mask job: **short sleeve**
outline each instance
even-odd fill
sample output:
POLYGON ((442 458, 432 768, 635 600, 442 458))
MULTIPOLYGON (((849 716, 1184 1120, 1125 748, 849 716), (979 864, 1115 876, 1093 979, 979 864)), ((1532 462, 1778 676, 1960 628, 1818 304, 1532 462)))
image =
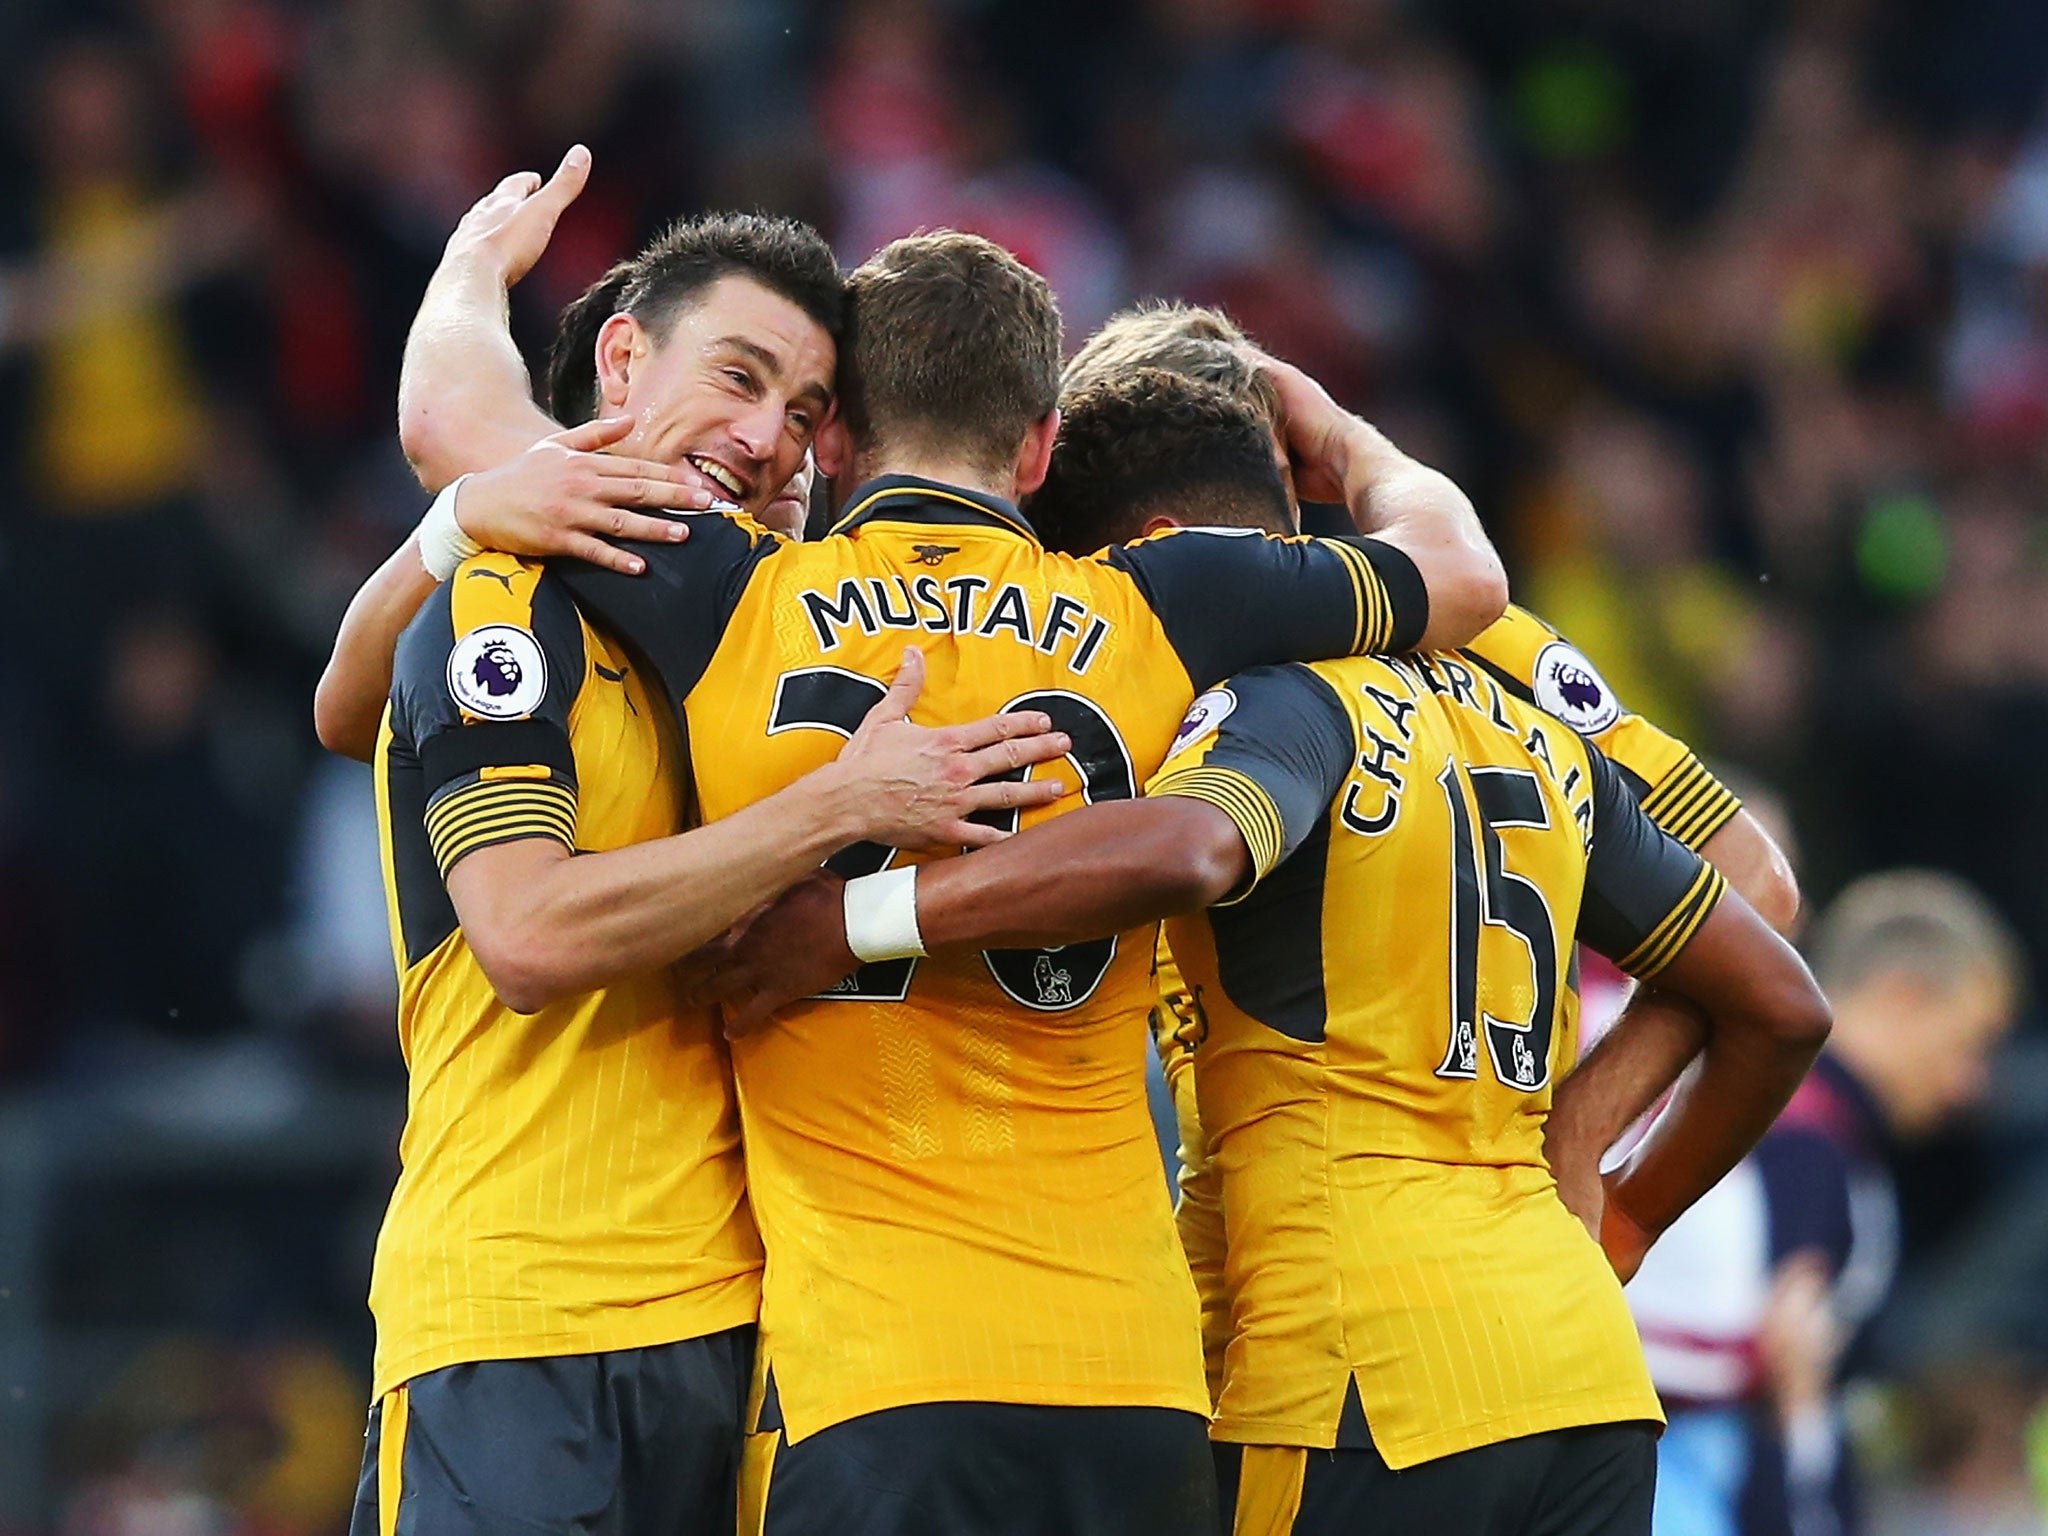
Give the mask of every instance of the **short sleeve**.
POLYGON ((1401 550, 1366 536, 1335 539, 1284 538, 1244 529, 1174 529, 1103 553, 1102 559, 1134 580, 1198 690, 1250 667, 1411 650, 1419 641, 1428 621, 1427 590, 1415 565, 1401 550))
POLYGON ((561 558, 549 564, 586 618, 636 651, 658 678, 661 690, 678 711, 712 659, 756 568, 785 541, 744 515, 704 513, 688 516, 689 540, 679 545, 624 541, 621 546, 647 561, 643 575, 627 575, 577 559, 561 558))
POLYGON ((1354 731, 1335 690, 1305 666, 1292 665, 1248 670, 1194 700, 1164 764, 1148 786, 1147 795, 1174 795, 1204 800, 1224 811, 1237 824, 1253 860, 1253 879, 1228 899, 1240 900, 1307 837, 1324 814, 1354 759, 1354 731))
POLYGON ((1576 646, 1529 611, 1513 606, 1462 651, 1512 694, 1545 710, 1594 742, 1621 772, 1623 782, 1659 826, 1687 847, 1697 850, 1740 809, 1741 801, 1705 767, 1685 743, 1624 706, 1592 662, 1576 646))
POLYGON ((461 857, 484 847, 527 837, 548 837, 574 849, 578 786, 568 731, 569 713, 584 681, 585 661, 581 622, 565 590, 538 565, 498 553, 469 559, 430 599, 401 637, 394 664, 392 734, 410 746, 422 769, 427 834, 443 877, 461 857))
POLYGON ((1725 879, 1701 858, 1655 825, 1624 785, 1616 768, 1597 748, 1588 743, 1586 750, 1593 783, 1593 820, 1578 938, 1632 975, 1647 978, 1662 970, 1685 948, 1727 891, 1725 879))

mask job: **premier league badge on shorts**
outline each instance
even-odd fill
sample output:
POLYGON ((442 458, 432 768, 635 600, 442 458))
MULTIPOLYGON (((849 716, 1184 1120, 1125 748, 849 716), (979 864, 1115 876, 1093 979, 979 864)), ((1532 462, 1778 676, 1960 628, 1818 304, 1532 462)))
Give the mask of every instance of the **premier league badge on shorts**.
POLYGON ((1621 713, 1621 706, 1604 680, 1586 657, 1574 647, 1563 641, 1554 641, 1544 647, 1537 657, 1532 680, 1537 703, 1546 711, 1583 734, 1595 734, 1612 725, 1621 713))
POLYGON ((507 624, 484 625, 463 636, 454 647, 448 662, 447 682, 451 695, 465 712, 488 719, 509 720, 528 717, 545 697, 547 682, 545 656, 537 640, 527 629, 507 624))

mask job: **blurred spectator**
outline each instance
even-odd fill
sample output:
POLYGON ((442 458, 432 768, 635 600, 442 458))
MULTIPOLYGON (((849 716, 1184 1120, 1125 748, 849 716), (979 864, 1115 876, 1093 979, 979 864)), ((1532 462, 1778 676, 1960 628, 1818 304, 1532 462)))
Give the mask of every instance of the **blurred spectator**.
POLYGON ((1660 1455, 1656 1530, 1663 1536, 1847 1536, 1866 1527, 1837 1392, 1838 1366, 1889 1292, 1899 1259, 1899 1216, 1890 1171, 1898 1146, 1930 1135, 1982 1096, 1993 1055, 2020 1002, 2024 974, 2015 935, 1976 891, 1947 875, 1900 869, 1866 877, 1845 889, 1814 927, 1812 965, 1835 1010, 1835 1033, 1815 1072, 1756 1152, 1664 1235, 1628 1290, 1670 1419, 1660 1455))

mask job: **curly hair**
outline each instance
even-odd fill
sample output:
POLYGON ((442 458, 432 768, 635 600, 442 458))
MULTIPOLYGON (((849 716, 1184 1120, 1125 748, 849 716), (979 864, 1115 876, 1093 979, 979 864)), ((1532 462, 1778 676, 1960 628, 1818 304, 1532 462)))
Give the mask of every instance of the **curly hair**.
POLYGON ((547 405, 554 418, 568 425, 591 419, 599 403, 594 350, 599 331, 614 313, 629 313, 660 340, 679 313, 714 283, 728 275, 745 276, 796 305, 839 343, 844 331, 847 307, 845 282, 829 245, 813 227, 799 220, 759 213, 722 211, 678 220, 637 255, 615 265, 561 313, 546 370, 547 405))
POLYGON ((1046 482, 1029 500, 1026 510, 1048 548, 1079 554, 1138 537, 1149 519, 1164 515, 1186 525, 1254 528, 1282 534, 1294 531, 1291 511, 1268 429, 1252 409, 1218 387, 1161 368, 1143 367, 1101 377, 1068 395, 1046 482))

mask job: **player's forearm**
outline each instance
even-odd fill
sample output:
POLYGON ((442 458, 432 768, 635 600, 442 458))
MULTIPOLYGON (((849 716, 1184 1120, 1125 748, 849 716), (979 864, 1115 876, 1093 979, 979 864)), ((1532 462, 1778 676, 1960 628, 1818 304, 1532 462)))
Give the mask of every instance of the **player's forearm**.
POLYGON ((1201 802, 1171 797, 1103 804, 1062 816, 991 848, 920 868, 917 887, 918 926, 927 950, 1050 947, 1102 937, 1208 906, 1239 884, 1250 865, 1242 838, 1225 813, 1201 802))
POLYGON ((1414 560, 1430 593, 1429 619, 1421 643, 1425 649, 1447 649, 1466 643, 1501 616, 1509 597, 1505 571, 1468 497, 1449 477, 1409 457, 1367 421, 1355 418, 1335 451, 1348 509, 1358 530, 1393 544, 1414 560))
POLYGON ((678 835, 611 851, 574 856, 540 838, 501 847, 525 852, 501 859, 485 881, 464 877, 464 866, 501 850, 473 854, 450 871, 450 890, 473 950, 503 1002, 522 1013, 668 965, 708 942, 818 868, 828 855, 862 838, 869 827, 852 777, 829 765, 734 815, 678 835))
POLYGON ((1673 1099, 1608 1188, 1608 1200, 1646 1233, 1661 1232, 1740 1161, 1757 1143, 1786 1104, 1824 1045, 1832 1021, 1827 1004, 1797 955, 1739 896, 1729 895, 1664 974, 1664 984, 1701 1008, 1707 1017, 1709 1036, 1697 1070, 1681 1080, 1673 1099))
POLYGON ((503 271, 475 255, 444 260, 431 279, 406 341, 399 390, 399 433, 402 446, 424 486, 435 493, 461 475, 487 469, 510 460, 559 427, 534 404, 526 365, 510 335, 507 286, 503 271))
POLYGON ((314 713, 317 737, 329 751, 364 762, 372 758, 381 717, 391 689, 395 652, 402 633, 437 585, 420 560, 418 537, 414 533, 373 573, 352 599, 339 628, 332 653, 316 689, 314 713))
POLYGON ((1556 1089, 1545 1127, 1546 1156, 1554 1169, 1574 1161, 1594 1168, 1620 1135, 1674 1085, 1687 1065, 1698 1055, 1707 1038, 1707 1020, 1694 1006, 1666 992, 1642 989, 1631 1000, 1625 1012, 1556 1089))
POLYGON ((1728 880, 1730 885, 1779 933, 1790 936, 1797 925, 1802 897, 1789 858, 1748 810, 1743 809, 1716 831, 1699 850, 1728 880))

